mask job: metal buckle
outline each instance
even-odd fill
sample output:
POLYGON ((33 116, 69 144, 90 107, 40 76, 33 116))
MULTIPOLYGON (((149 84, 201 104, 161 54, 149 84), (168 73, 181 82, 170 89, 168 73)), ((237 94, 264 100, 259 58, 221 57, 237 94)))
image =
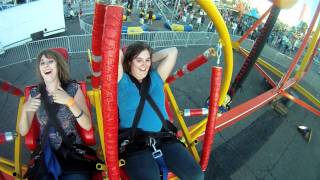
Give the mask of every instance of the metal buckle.
POLYGON ((158 158, 162 157, 162 155, 163 155, 161 150, 156 148, 156 142, 155 138, 151 137, 149 139, 149 143, 153 149, 154 151, 152 153, 153 158, 157 159, 158 158))
POLYGON ((162 157, 162 155, 163 155, 161 150, 159 149, 153 152, 152 153, 153 158, 157 159, 158 158, 162 157))
POLYGON ((130 141, 128 140, 124 140, 120 145, 120 152, 123 152, 124 151, 127 144, 129 144, 130 141))

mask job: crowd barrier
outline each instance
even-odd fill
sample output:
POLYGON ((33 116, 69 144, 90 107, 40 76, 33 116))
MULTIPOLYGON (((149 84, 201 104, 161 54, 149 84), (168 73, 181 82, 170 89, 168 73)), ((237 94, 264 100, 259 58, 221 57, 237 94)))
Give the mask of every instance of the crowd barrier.
MULTIPOLYGON (((5 50, 6 53, 0 54, 0 68, 8 67, 15 64, 33 60, 42 49, 56 47, 63 47, 67 49, 70 54, 79 53, 87 53, 87 49, 91 49, 91 34, 83 34, 85 35, 80 35, 64 36, 53 38, 30 42, 5 50)), ((143 41, 149 43, 152 48, 158 48, 174 46, 179 47, 183 47, 205 45, 209 46, 215 44, 218 39, 218 35, 211 32, 175 32, 169 31, 161 32, 158 31, 154 32, 146 32, 139 34, 135 34, 121 33, 121 46, 127 46, 132 43, 136 41, 143 41)))

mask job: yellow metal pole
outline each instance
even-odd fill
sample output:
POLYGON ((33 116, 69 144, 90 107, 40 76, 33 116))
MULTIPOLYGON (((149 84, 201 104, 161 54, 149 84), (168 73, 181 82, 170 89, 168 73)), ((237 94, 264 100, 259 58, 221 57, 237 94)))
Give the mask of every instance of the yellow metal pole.
POLYGON ((22 111, 22 109, 25 99, 24 95, 23 97, 20 97, 18 112, 16 122, 16 126, 17 138, 16 136, 15 141, 14 146, 15 144, 14 153, 14 167, 16 174, 15 180, 16 179, 22 179, 21 168, 21 136, 19 132, 19 124, 22 111))
POLYGON ((87 91, 87 95, 89 99, 90 103, 94 108, 95 106, 94 93, 92 90, 91 91, 87 91))
POLYGON ((207 120, 209 119, 206 118, 200 122, 195 130, 190 133, 193 141, 197 140, 198 137, 205 133, 207 120))
POLYGON ((0 157, 0 163, 4 164, 8 166, 12 166, 13 167, 14 166, 14 162, 10 160, 6 159, 2 157, 0 157))
MULTIPOLYGON (((94 102, 96 110, 96 116, 98 127, 99 134, 101 147, 103 152, 104 157, 105 155, 104 136, 103 131, 104 133, 103 122, 102 114, 101 103, 101 97, 100 90, 98 89, 94 89, 93 92, 94 98, 94 102)), ((105 157, 104 158, 105 160, 105 157)))
POLYGON ((320 30, 320 20, 318 23, 318 26, 314 34, 313 35, 313 36, 308 49, 305 56, 304 57, 301 63, 301 65, 297 72, 295 76, 297 79, 301 79, 304 73, 306 67, 308 63, 311 59, 310 58, 312 54, 314 49, 316 48, 317 41, 319 40, 320 30))
POLYGON ((170 180, 179 180, 179 178, 175 176, 175 177, 170 178, 170 180))
POLYGON ((92 57, 90 49, 87 50, 87 51, 90 64, 91 66, 92 62, 92 57))
POLYGON ((225 23, 217 8, 212 2, 211 0, 196 0, 197 2, 201 7, 208 15, 215 26, 219 35, 223 42, 224 46, 224 55, 225 59, 224 64, 224 72, 221 90, 220 91, 220 95, 219 106, 221 106, 228 92, 231 81, 233 69, 233 56, 232 45, 229 33, 225 23))
POLYGON ((320 108, 320 103, 319 99, 318 99, 311 94, 310 92, 305 89, 300 85, 299 84, 295 84, 293 87, 294 89, 305 97, 311 102, 319 108, 320 108))
POLYGON ((2 172, 8 175, 13 176, 13 175, 15 172, 14 168, 13 167, 5 166, 1 166, 0 164, 0 172, 2 172))
POLYGON ((168 84, 166 83, 165 82, 164 88, 166 93, 167 93, 169 101, 171 104, 175 114, 180 126, 188 147, 190 151, 193 155, 196 161, 200 162, 200 158, 197 150, 194 143, 193 142, 191 137, 187 126, 181 114, 180 115, 180 111, 176 101, 168 84))
MULTIPOLYGON (((16 174, 14 170, 14 165, 15 165, 13 161, 2 157, 0 157, 0 169, 4 167, 6 169, 7 169, 10 174, 11 175, 16 174)), ((23 175, 24 173, 25 171, 26 173, 27 167, 26 165, 25 165, 21 165, 21 170, 23 175)), ((1 169, 0 171, 1 173, 1 169)), ((7 172, 6 174, 8 174, 7 172)))
POLYGON ((205 126, 207 122, 207 116, 206 118, 202 120, 196 124, 194 125, 190 128, 189 127, 190 131, 190 134, 194 134, 197 130, 198 132, 198 129, 202 127, 204 125, 205 126))

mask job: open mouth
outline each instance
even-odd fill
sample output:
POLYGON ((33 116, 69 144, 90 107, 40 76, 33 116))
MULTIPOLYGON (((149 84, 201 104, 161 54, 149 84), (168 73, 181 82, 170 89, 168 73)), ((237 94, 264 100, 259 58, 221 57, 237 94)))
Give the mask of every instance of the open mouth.
POLYGON ((142 68, 139 70, 143 72, 147 71, 147 68, 142 68))
POLYGON ((44 74, 47 75, 51 74, 52 71, 50 70, 46 71, 45 70, 44 74))

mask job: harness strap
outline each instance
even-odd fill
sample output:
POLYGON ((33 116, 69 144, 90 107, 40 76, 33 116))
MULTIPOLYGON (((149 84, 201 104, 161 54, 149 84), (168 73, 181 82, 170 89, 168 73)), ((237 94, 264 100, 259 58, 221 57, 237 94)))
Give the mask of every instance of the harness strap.
POLYGON ((133 140, 136 135, 137 129, 143 110, 146 98, 147 95, 149 90, 150 84, 150 79, 146 78, 143 79, 141 85, 132 75, 128 74, 132 81, 135 80, 134 83, 139 83, 138 84, 139 86, 136 85, 139 91, 139 93, 141 97, 137 108, 135 114, 134 119, 131 126, 132 128, 132 130, 127 133, 130 133, 129 136, 126 132, 126 136, 130 138, 127 140, 133 140))
MULTIPOLYGON (((133 77, 130 73, 129 76, 131 80, 136 86, 136 87, 141 90, 139 91, 141 98, 145 96, 146 96, 146 100, 148 101, 152 108, 156 113, 162 122, 163 126, 166 130, 168 130, 167 125, 167 123, 164 117, 159 108, 153 99, 148 93, 149 88, 151 83, 150 75, 148 74, 143 80, 141 84, 135 77, 133 77), (144 86, 148 87, 148 89, 145 89, 144 86), (142 91, 143 90, 145 91, 142 91)), ((134 127, 133 125, 133 128, 135 128, 138 126, 134 127)), ((138 108, 137 111, 139 110, 138 108)))
MULTIPOLYGON (((146 99, 147 100, 162 122, 163 127, 167 130, 168 130, 166 121, 163 115, 151 96, 148 93, 150 86, 151 82, 149 73, 148 75, 143 79, 141 84, 136 78, 129 74, 129 76, 131 80, 136 86, 140 91, 139 92, 140 96, 141 96, 140 100, 139 105, 136 112, 133 124, 133 130, 134 134, 137 130, 137 126, 139 121, 140 120, 142 111, 144 106, 140 107, 140 104, 143 99, 144 103, 146 99), (139 117, 137 117, 137 113, 140 113, 139 117)), ((156 140, 155 142, 154 136, 149 136, 151 147, 153 147, 154 152, 152 153, 153 157, 156 161, 162 173, 162 178, 163 180, 167 180, 168 174, 168 169, 165 163, 162 152, 160 149, 156 149, 155 144, 156 146, 156 140), (153 140, 153 142, 150 141, 153 140)), ((157 134, 159 133, 154 133, 154 135, 157 134)), ((150 135, 153 134, 153 133, 150 133, 150 135)), ((172 134, 168 133, 166 134, 168 134, 172 134)))
POLYGON ((58 120, 56 116, 58 109, 58 107, 59 105, 55 103, 49 104, 49 98, 45 87, 46 87, 44 83, 41 83, 39 86, 39 90, 41 94, 41 99, 44 105, 44 107, 48 117, 48 120, 46 125, 44 129, 43 137, 41 140, 42 145, 45 145, 45 141, 47 140, 49 132, 50 127, 54 127, 59 133, 62 137, 63 142, 69 147, 71 148, 72 146, 72 139, 66 136, 65 132, 62 127, 59 120, 58 120))
MULTIPOLYGON (((150 86, 150 78, 144 78, 141 84, 138 89, 139 89, 139 93, 141 97, 136 111, 135 114, 134 119, 132 125, 133 130, 132 133, 132 138, 134 137, 137 130, 138 124, 140 120, 143 110, 145 102, 150 86)), ((135 78, 130 75, 129 75, 131 79, 131 77, 135 79, 135 78)))
POLYGON ((168 169, 165 163, 163 156, 157 158, 155 158, 160 170, 162 173, 162 180, 167 180, 168 178, 168 169))
POLYGON ((168 169, 165 163, 162 152, 161 150, 156 148, 156 140, 152 137, 149 138, 149 143, 153 149, 154 151, 152 153, 153 158, 155 159, 158 165, 160 170, 162 173, 162 178, 163 180, 167 180, 168 173, 168 169))
POLYGON ((151 96, 148 94, 147 96, 147 100, 153 109, 155 111, 162 122, 163 126, 165 129, 165 130, 169 131, 166 120, 165 119, 159 108, 151 96))
POLYGON ((69 144, 69 139, 67 139, 63 129, 62 128, 56 116, 56 113, 58 109, 57 104, 53 103, 54 104, 49 104, 48 94, 47 94, 44 83, 43 83, 39 85, 39 90, 41 94, 41 99, 44 105, 48 118, 47 123, 44 130, 43 136, 41 140, 41 146, 43 150, 44 154, 44 159, 48 172, 52 174, 55 180, 58 180, 58 177, 62 174, 62 170, 58 160, 55 154, 51 148, 50 142, 49 139, 49 133, 53 133, 57 130, 62 136, 65 141, 69 144))

